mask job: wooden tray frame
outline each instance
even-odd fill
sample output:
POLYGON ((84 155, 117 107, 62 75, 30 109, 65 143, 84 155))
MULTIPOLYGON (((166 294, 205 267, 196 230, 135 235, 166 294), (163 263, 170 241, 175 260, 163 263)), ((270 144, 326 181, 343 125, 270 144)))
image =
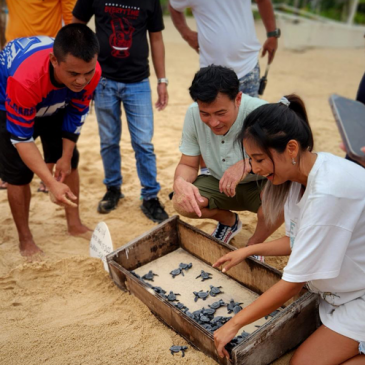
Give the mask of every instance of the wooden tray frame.
MULTIPOLYGON (((308 292, 304 289, 294 300, 287 302, 284 309, 277 315, 249 336, 232 350, 231 361, 219 358, 214 347, 213 335, 176 308, 159 294, 149 292, 145 283, 134 276, 131 271, 173 251, 180 247, 204 262, 211 265, 220 257, 236 248, 230 245, 225 244, 194 227, 184 222, 178 216, 174 216, 108 255, 107 260, 111 278, 120 289, 132 293, 148 307, 154 315, 185 338, 190 343, 221 364, 230 364, 261 365, 270 363, 301 343, 320 325, 317 296, 308 292)), ((260 295, 281 279, 281 272, 253 258, 249 258, 230 270, 227 275, 260 295)))

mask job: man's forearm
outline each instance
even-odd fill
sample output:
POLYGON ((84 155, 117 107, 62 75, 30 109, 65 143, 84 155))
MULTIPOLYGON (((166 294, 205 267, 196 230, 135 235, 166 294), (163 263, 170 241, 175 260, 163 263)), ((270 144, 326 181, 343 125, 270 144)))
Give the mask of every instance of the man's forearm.
POLYGON ((39 151, 34 142, 20 142, 15 145, 20 156, 23 161, 31 171, 32 171, 48 186, 55 181, 53 177, 43 159, 39 151))
POLYGON ((267 32, 271 32, 275 30, 276 28, 276 23, 273 9, 271 0, 256 0, 259 12, 265 27, 266 31, 267 32))
POLYGON ((185 14, 176 10, 169 4, 169 9, 170 13, 173 23, 183 38, 184 39, 186 40, 186 37, 188 33, 192 31, 188 26, 186 22, 185 14))
POLYGON ((182 164, 179 164, 176 169, 174 179, 174 183, 178 178, 185 180, 186 182, 193 183, 196 179, 198 175, 198 170, 190 166, 182 164))
POLYGON ((150 36, 151 50, 152 59, 155 71, 157 78, 165 78, 166 74, 165 73, 165 51, 163 39, 162 34, 162 32, 152 32, 148 35, 150 36))

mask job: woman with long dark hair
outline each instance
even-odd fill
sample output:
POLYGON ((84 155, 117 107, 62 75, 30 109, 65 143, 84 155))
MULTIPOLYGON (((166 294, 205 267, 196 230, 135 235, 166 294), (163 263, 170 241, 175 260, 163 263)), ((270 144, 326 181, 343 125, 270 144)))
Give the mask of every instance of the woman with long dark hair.
POLYGON ((328 153, 313 153, 313 138, 303 101, 295 95, 289 95, 278 103, 264 105, 258 108, 247 117, 240 138, 250 159, 253 172, 268 178, 263 197, 264 216, 272 223, 284 209, 286 236, 274 241, 254 245, 239 249, 224 256, 215 263, 214 268, 225 264, 224 272, 251 255, 291 255, 281 280, 262 295, 253 303, 242 310, 213 335, 219 356, 229 356, 224 347, 236 334, 240 328, 272 312, 298 293, 306 283, 308 289, 320 295, 319 313, 323 324, 298 348, 290 363, 295 365, 321 364, 325 365, 344 364, 365 364, 365 170, 354 163, 328 153))

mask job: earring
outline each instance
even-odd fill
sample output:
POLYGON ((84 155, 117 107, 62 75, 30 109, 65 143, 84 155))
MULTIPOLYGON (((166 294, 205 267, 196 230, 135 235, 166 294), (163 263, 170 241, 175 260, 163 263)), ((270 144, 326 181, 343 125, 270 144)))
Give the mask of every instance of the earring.
POLYGON ((295 165, 296 165, 296 160, 295 162, 294 158, 292 158, 292 164, 295 165))

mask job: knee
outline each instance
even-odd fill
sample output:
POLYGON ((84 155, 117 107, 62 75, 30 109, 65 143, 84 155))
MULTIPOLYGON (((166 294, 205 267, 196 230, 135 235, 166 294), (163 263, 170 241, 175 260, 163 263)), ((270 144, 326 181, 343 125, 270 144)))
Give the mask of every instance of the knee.
POLYGON ((195 212, 189 212, 181 206, 181 204, 178 200, 174 194, 172 201, 173 207, 178 214, 185 217, 190 218, 197 218, 197 216, 195 212))

